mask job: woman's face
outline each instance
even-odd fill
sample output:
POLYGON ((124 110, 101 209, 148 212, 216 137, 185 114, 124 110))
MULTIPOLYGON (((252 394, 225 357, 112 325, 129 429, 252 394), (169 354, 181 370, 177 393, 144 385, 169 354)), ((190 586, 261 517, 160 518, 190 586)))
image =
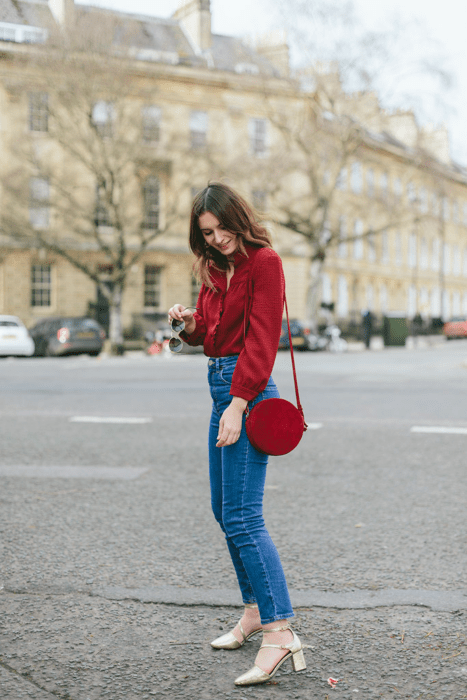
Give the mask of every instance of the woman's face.
POLYGON ((237 236, 225 229, 217 218, 209 212, 205 212, 199 216, 198 223, 200 229, 207 244, 218 251, 226 257, 233 255, 237 251, 238 245, 237 236))

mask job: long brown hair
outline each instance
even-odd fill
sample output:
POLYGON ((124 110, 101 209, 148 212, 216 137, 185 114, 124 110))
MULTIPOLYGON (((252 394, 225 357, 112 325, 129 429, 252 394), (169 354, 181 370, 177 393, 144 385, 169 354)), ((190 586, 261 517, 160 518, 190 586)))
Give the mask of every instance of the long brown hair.
POLYGON ((208 212, 215 216, 223 227, 237 237, 238 250, 246 255, 245 242, 258 247, 272 247, 272 243, 269 233, 258 221, 253 210, 241 196, 225 184, 215 182, 210 184, 195 197, 192 208, 190 224, 190 235, 189 239, 190 247, 196 258, 193 268, 196 275, 202 283, 212 288, 212 284, 209 268, 214 265, 217 269, 226 270, 229 265, 229 260, 218 251, 207 244, 199 226, 199 217, 204 213, 208 212))

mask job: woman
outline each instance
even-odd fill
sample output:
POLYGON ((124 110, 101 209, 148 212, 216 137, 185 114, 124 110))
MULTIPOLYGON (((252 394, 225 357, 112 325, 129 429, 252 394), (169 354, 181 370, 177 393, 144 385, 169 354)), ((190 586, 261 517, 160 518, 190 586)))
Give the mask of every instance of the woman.
POLYGON ((286 622, 293 614, 282 566, 276 549, 265 527, 262 514, 262 504, 268 457, 254 449, 246 436, 244 411, 261 400, 279 396, 271 376, 280 337, 284 298, 284 281, 281 260, 272 249, 269 233, 256 221, 250 206, 227 185, 213 183, 197 195, 193 204, 190 227, 190 247, 196 257, 194 268, 202 282, 196 312, 176 303, 169 311, 169 319, 184 320, 185 329, 181 336, 190 346, 203 344, 208 360, 208 374, 213 406, 209 434, 209 454, 212 510, 225 535, 245 605, 243 616, 234 629, 211 643, 215 649, 237 649, 256 633, 263 632, 263 641, 252 669, 235 680, 236 685, 249 685, 267 682, 273 676, 285 659, 291 657, 296 671, 305 669, 302 644, 286 622))

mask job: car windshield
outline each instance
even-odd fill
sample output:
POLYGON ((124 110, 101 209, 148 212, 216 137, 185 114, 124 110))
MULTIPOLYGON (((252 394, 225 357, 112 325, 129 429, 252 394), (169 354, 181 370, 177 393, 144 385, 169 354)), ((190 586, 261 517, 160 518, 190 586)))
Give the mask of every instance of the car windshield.
POLYGON ((99 330, 99 326, 97 322, 92 319, 84 318, 73 318, 71 319, 64 319, 63 325, 67 327, 72 331, 81 330, 99 330))
POLYGON ((17 322, 9 320, 0 320, 0 327, 19 327, 19 325, 17 322))

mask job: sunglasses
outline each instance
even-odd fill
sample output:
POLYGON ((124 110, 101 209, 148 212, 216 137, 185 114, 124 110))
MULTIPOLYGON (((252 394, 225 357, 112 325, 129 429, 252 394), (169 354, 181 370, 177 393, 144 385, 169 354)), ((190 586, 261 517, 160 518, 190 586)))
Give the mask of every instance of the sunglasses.
MULTIPOLYGON (((180 353, 183 348, 183 341, 178 337, 180 333, 184 331, 185 327, 185 321, 176 319, 172 319, 170 323, 171 330, 173 335, 169 341, 169 350, 174 353, 180 353)), ((196 307, 185 307, 189 309, 197 310, 196 307)))

